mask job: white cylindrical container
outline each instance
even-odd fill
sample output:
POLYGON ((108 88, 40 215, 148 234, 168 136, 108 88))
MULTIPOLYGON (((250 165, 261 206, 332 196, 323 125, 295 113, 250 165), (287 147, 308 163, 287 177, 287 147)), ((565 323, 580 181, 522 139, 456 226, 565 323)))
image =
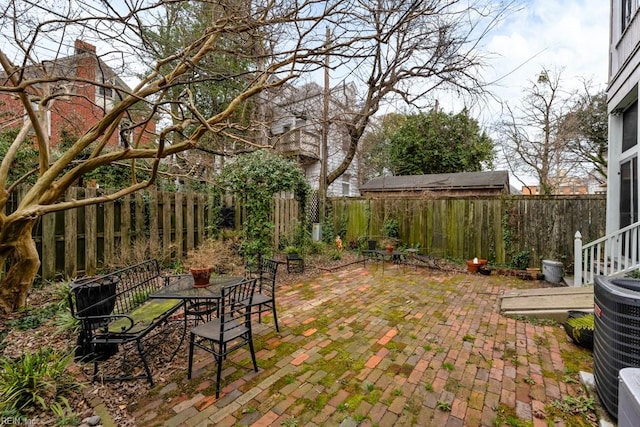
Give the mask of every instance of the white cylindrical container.
POLYGON ((313 223, 312 226, 312 240, 316 242, 320 241, 322 239, 321 224, 319 223, 313 223))
POLYGON ((542 260, 542 272, 546 281, 554 283, 558 283, 562 282, 563 274, 563 265, 560 261, 546 260, 542 260))

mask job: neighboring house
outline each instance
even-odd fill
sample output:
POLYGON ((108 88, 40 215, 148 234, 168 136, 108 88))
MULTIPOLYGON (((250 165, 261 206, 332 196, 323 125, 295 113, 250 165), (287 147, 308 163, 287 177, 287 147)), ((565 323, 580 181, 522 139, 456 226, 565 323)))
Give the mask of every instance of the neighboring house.
POLYGON ((372 197, 410 197, 433 196, 457 197, 480 196, 510 194, 509 176, 507 171, 489 171, 485 172, 471 172, 417 175, 397 176, 383 176, 374 178, 360 187, 361 196, 372 197))
MULTIPOLYGON (((121 78, 96 55, 96 47, 81 40, 76 40, 74 46, 75 50, 73 55, 41 63, 37 66, 30 66, 24 70, 25 79, 44 79, 51 83, 38 83, 32 91, 26 90, 30 95, 40 98, 51 97, 48 106, 40 108, 49 138, 49 147, 54 147, 60 143, 62 134, 66 132, 72 136, 80 136, 111 110, 119 98, 118 87, 124 91, 130 90, 121 78)), ((0 93, 0 130, 22 127, 27 116, 22 104, 16 94, 0 93)), ((136 135, 127 132, 126 127, 136 118, 132 117, 127 120, 123 120, 120 131, 113 134, 109 141, 109 145, 124 144, 123 137, 131 142, 136 135)), ((142 139, 143 144, 151 141, 155 132, 155 123, 148 123, 142 139)), ((0 76, 0 85, 11 86, 10 80, 4 74, 0 76)))
MULTIPOLYGON (((323 115, 324 103, 323 88, 313 82, 300 87, 286 86, 273 94, 269 101, 268 123, 271 123, 269 134, 269 143, 286 156, 295 159, 304 170, 308 182, 313 189, 318 189, 320 180, 322 156, 323 115)), ((354 85, 342 85, 330 89, 328 111, 327 162, 327 173, 331 173, 345 157, 350 143, 348 131, 344 121, 356 114, 356 93, 354 85)), ((358 162, 356 156, 347 170, 327 188, 327 196, 358 196, 357 179, 358 162)))
MULTIPOLYGON (((601 182, 591 177, 587 178, 571 177, 565 177, 560 181, 555 183, 554 195, 575 195, 598 194, 604 193, 601 182)), ((540 186, 522 186, 522 193, 525 195, 541 195, 540 186)))

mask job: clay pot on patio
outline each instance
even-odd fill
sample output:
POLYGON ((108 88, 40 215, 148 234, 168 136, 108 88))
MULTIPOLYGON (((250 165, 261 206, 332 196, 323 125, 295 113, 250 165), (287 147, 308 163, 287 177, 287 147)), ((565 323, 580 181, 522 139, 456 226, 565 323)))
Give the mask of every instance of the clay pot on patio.
POLYGON ((484 267, 487 263, 487 259, 478 259, 476 258, 472 260, 467 260, 466 262, 468 270, 471 273, 476 273, 478 272, 480 267, 484 267))
POLYGON ((394 246, 392 245, 387 245, 385 248, 388 253, 393 253, 394 249, 394 246))
POLYGON ((189 270, 193 277, 194 281, 193 287, 196 288, 209 286, 210 282, 210 277, 213 271, 213 267, 190 267, 189 270))

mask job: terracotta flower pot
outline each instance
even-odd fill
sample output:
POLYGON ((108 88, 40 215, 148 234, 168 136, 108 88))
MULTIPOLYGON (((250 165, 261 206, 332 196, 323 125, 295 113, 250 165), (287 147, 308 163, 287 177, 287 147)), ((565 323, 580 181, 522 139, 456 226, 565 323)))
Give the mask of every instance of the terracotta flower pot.
POLYGON ((475 260, 467 260, 466 262, 468 270, 471 273, 477 273, 480 267, 484 267, 487 263, 487 259, 479 259, 475 260))
POLYGON ((386 247, 386 251, 389 253, 393 253, 394 247, 391 245, 387 245, 386 247))
POLYGON ((207 267, 203 268, 197 267, 190 267, 190 273, 192 274, 194 281, 193 287, 204 287, 209 286, 210 282, 210 277, 213 271, 213 267, 207 267))

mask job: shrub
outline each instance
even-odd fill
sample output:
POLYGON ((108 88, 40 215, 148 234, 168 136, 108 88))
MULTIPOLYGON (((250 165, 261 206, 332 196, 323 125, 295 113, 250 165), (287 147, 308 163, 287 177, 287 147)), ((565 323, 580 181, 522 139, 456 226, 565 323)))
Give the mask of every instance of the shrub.
POLYGON ((390 219, 385 220, 383 225, 384 231, 384 236, 390 238, 398 238, 399 236, 399 225, 398 220, 393 218, 388 218, 390 219))
POLYGON ((22 415, 38 407, 59 417, 63 417, 66 410, 70 411, 68 396, 79 390, 82 386, 66 369, 74 354, 60 354, 49 347, 39 349, 36 353, 26 353, 15 359, 6 357, 0 358, 0 414, 17 414, 22 415))
POLYGON ((511 267, 515 269, 523 270, 527 268, 529 264, 530 258, 530 251, 521 251, 514 255, 511 260, 511 267))

